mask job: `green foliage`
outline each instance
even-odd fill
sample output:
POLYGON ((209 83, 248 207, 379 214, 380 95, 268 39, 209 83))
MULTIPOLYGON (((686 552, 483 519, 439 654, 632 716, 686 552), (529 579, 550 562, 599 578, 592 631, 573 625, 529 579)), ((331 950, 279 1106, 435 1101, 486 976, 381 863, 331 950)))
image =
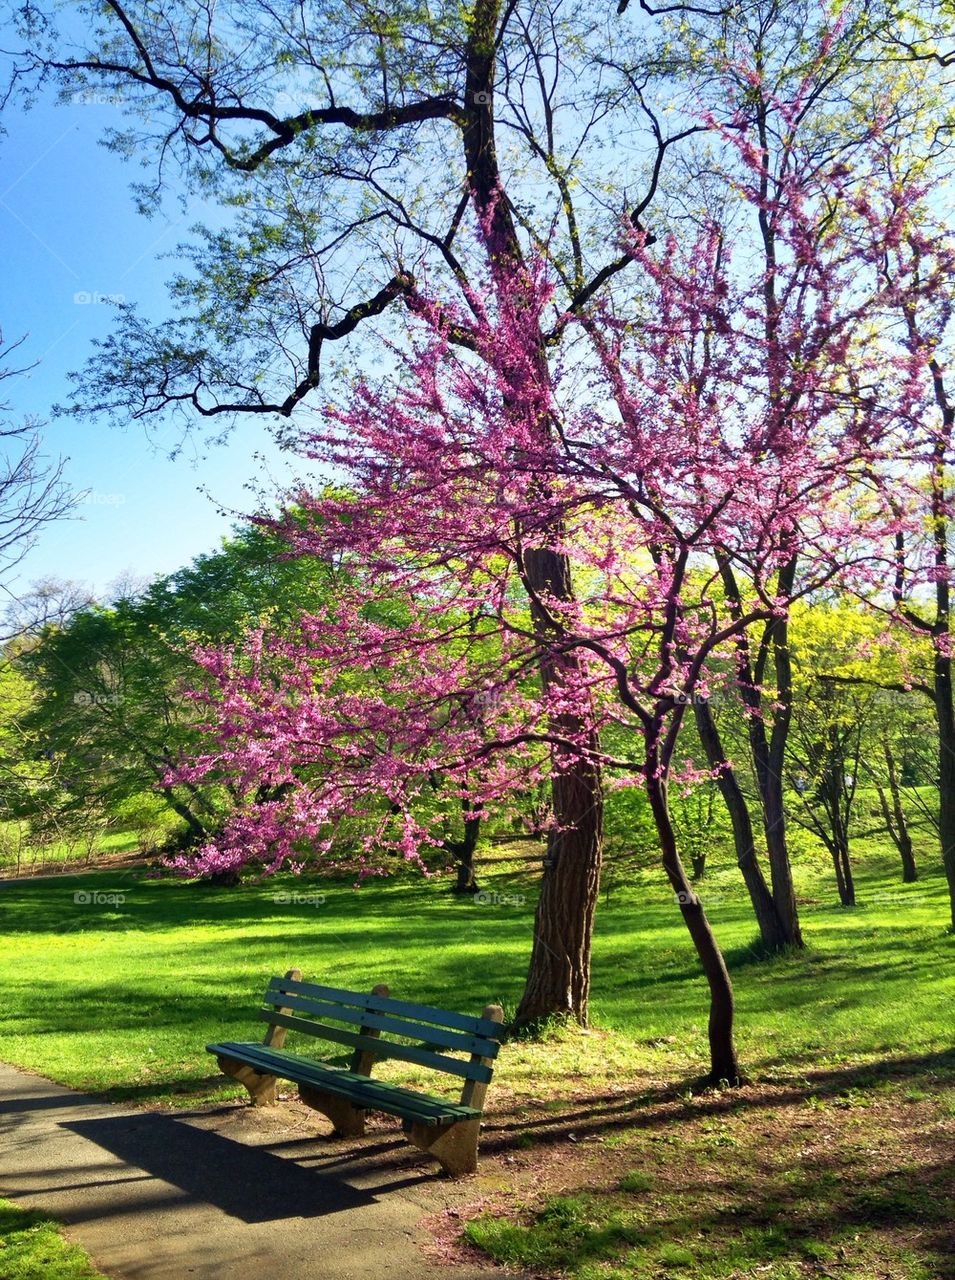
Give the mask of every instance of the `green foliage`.
POLYGON ((167 786, 165 772, 181 758, 200 750, 202 710, 186 693, 203 685, 204 674, 192 655, 197 645, 238 643, 255 626, 291 627, 302 610, 322 605, 332 588, 333 572, 313 560, 281 558, 286 546, 277 536, 252 526, 174 575, 156 580, 138 596, 82 609, 61 626, 48 626, 13 652, 6 684, 19 683, 1 705, 0 744, 31 764, 34 786, 6 816, 28 816, 33 840, 60 838, 73 829, 89 834, 90 841, 118 822, 142 831, 144 846, 152 847, 185 823, 196 836, 216 826, 230 799, 221 787, 167 786), (157 797, 158 808, 143 799, 150 792, 157 797))
POLYGON ((650 867, 658 858, 659 845, 656 828, 645 791, 640 786, 608 787, 604 800, 604 864, 602 872, 602 887, 608 898, 631 879, 637 869, 650 867))

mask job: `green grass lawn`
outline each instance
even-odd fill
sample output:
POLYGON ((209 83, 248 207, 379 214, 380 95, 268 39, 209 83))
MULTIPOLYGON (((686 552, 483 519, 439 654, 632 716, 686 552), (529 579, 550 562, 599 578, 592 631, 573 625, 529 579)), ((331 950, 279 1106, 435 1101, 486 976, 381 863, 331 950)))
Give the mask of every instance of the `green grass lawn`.
POLYGON ((0 1200, 0 1277, 4 1280, 102 1280, 101 1273, 95 1270, 83 1250, 62 1238, 57 1224, 41 1213, 24 1210, 5 1200, 0 1200))
MULTIPOLYGON (((643 872, 600 905, 594 949, 591 1031, 557 1034, 546 1043, 512 1042, 503 1052, 490 1096, 491 1109, 512 1120, 499 1160, 530 1160, 527 1187, 505 1163, 496 1182, 504 1198, 489 1226, 478 1216, 466 1230, 493 1257, 592 1280, 665 1275, 741 1276, 768 1259, 770 1280, 825 1274, 827 1250, 855 1250, 860 1266, 831 1274, 934 1280, 928 1234, 920 1254, 912 1232, 878 1237, 892 1264, 872 1272, 849 1206, 845 1225, 824 1217, 837 1212, 830 1170, 793 1189, 790 1166, 800 1168, 803 1121, 827 1131, 840 1151, 854 1150, 856 1120, 876 1126, 886 1151, 905 1134, 909 1119, 929 1107, 935 1124, 955 1114, 952 1012, 955 1007, 955 940, 949 931, 945 880, 926 854, 920 882, 902 886, 893 858, 869 851, 858 871, 858 908, 840 909, 825 861, 806 857, 796 865, 807 950, 760 960, 749 906, 735 867, 714 867, 700 889, 734 974, 741 1060, 754 1085, 728 1119, 715 1119, 689 1090, 706 1068, 706 989, 679 915, 658 871, 643 872), (810 1222, 771 1237, 756 1223, 726 1236, 733 1246, 717 1250, 712 1236, 686 1244, 687 1214, 716 1222, 722 1210, 697 1181, 709 1159, 716 1179, 729 1166, 779 1210, 793 1194, 815 1206, 810 1222), (593 1140, 605 1164, 574 1174, 581 1099, 625 1097, 626 1123, 593 1140), (779 1114, 789 1117, 772 1139, 778 1166, 769 1167, 745 1106, 762 1107, 773 1090, 779 1114), (668 1151, 667 1178, 682 1168, 684 1181, 665 1185, 641 1126, 662 1126, 670 1106, 679 1147, 668 1151), (561 1141, 567 1146, 556 1186, 534 1161, 561 1141)), ((373 881, 357 891, 343 881, 286 878, 230 890, 156 879, 129 870, 6 884, 0 967, 5 992, 0 1057, 63 1083, 146 1104, 189 1104, 244 1092, 223 1081, 203 1046, 212 1039, 259 1038, 263 1027, 252 1017, 268 976, 298 966, 309 979, 361 990, 386 981, 395 995, 471 1012, 494 1000, 512 1012, 522 989, 533 921, 534 883, 514 867, 481 879, 505 901, 495 905, 454 898, 443 879, 373 881)), ((425 1072, 391 1062, 382 1074, 434 1087, 425 1072)), ((872 1156, 851 1156, 841 1177, 863 1181, 872 1156)))
MULTIPOLYGON (((446 880, 371 882, 356 891, 349 884, 288 877, 230 890, 147 878, 136 870, 5 884, 0 967, 6 999, 0 1025, 4 1058, 71 1085, 149 1101, 177 1091, 201 1091, 219 1079, 203 1045, 212 1038, 249 1038, 257 1033, 252 1014, 269 975, 299 966, 307 978, 361 990, 385 980, 395 995, 478 1012, 491 999, 513 1011, 522 989, 533 919, 533 888, 511 874, 486 881, 514 903, 480 905, 448 894, 446 880), (76 893, 93 895, 91 902, 73 901, 76 893)), ((955 941, 947 932, 946 889, 940 871, 906 887, 897 882, 894 865, 887 858, 860 872, 859 908, 847 911, 836 905, 822 862, 799 867, 807 952, 759 960, 748 903, 731 867, 710 874, 701 891, 735 977, 741 1059, 750 1074, 937 1051, 951 1047, 955 941)), ((705 1069, 706 990, 678 912, 658 873, 646 872, 599 909, 594 948, 592 1022, 609 1033, 590 1054, 587 1037, 572 1037, 544 1056, 537 1045, 512 1045, 507 1068, 515 1083, 545 1070, 555 1086, 578 1071, 612 1077, 633 1061, 676 1079, 705 1069)))

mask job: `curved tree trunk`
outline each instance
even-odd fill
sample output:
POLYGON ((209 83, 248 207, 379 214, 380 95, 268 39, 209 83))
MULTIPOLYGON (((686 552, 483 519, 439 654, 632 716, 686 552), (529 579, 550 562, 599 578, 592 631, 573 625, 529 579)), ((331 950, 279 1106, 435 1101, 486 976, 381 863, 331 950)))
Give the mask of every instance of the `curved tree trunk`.
POLYGON ((708 1028, 710 1059, 709 1083, 716 1085, 723 1081, 733 1085, 740 1083, 740 1074, 734 1039, 734 999, 731 981, 721 952, 699 899, 693 891, 680 860, 669 810, 665 782, 657 776, 655 760, 646 767, 647 791, 660 842, 664 869, 676 895, 684 921, 693 942, 707 981, 710 993, 710 1010, 708 1028))
MULTIPOLYGON (((775 910, 787 945, 803 946, 786 835, 786 818, 783 794, 783 766, 791 714, 791 669, 788 651, 787 623, 777 618, 767 629, 759 643, 755 671, 746 633, 742 632, 736 640, 736 682, 746 715, 749 744, 760 803, 764 835, 770 868, 771 889, 775 910), (775 658, 780 706, 773 721, 771 736, 767 735, 762 698, 762 684, 766 665, 771 654, 775 658)), ((732 567, 725 558, 720 558, 720 570, 729 598, 739 600, 740 592, 732 567)), ((791 589, 796 569, 795 560, 790 560, 780 572, 779 590, 781 595, 791 589)))
POLYGON ((903 883, 915 883, 918 879, 918 871, 914 856, 914 849, 902 800, 895 758, 890 742, 886 738, 882 743, 887 772, 888 791, 874 778, 878 799, 887 830, 901 857, 903 883))
POLYGON ((165 800, 172 810, 185 821, 192 837, 196 840, 205 838, 209 833, 206 828, 185 802, 176 797, 171 787, 162 787, 161 789, 165 800))
POLYGON ((789 940, 756 854, 754 833, 750 813, 735 773, 727 758, 712 709, 708 703, 698 701, 695 705, 696 726, 709 764, 716 773, 716 783, 730 816, 738 864, 751 899, 763 944, 771 951, 777 951, 786 946, 789 940))
POLYGON ((948 883, 951 905, 952 927, 955 931, 955 708, 953 704, 952 659, 937 653, 935 661, 935 699, 939 733, 939 832, 943 864, 948 883))

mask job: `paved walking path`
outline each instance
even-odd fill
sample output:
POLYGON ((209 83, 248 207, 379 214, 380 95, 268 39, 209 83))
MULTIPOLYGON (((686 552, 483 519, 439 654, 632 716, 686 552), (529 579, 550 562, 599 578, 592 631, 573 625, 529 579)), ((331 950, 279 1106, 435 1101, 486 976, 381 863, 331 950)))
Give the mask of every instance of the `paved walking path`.
POLYGON ((111 1106, 0 1063, 0 1194, 26 1207, 43 1209, 67 1224, 67 1235, 83 1246, 106 1275, 127 1280, 271 1280, 481 1280, 501 1273, 472 1267, 447 1268, 429 1260, 419 1249, 424 1216, 476 1196, 474 1184, 446 1182, 392 1128, 336 1143, 315 1132, 322 1122, 314 1113, 292 1105, 275 1110, 228 1106, 188 1112, 152 1112, 111 1106))

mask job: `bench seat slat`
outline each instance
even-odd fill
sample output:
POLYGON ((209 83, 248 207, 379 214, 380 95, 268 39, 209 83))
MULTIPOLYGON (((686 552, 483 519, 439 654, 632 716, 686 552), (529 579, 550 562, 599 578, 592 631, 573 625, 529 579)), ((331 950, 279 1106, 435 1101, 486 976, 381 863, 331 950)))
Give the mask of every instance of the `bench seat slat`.
POLYGON ((493 1073, 491 1068, 482 1064, 463 1061, 414 1046, 398 1044, 378 1038, 319 1023, 263 1008, 258 1015, 264 1021, 337 1043, 372 1052, 378 1057, 407 1061, 466 1079, 489 1083, 493 1073))
POLYGON ((364 1006, 352 1008, 341 1004, 334 1004, 270 989, 266 994, 266 1004, 309 1014, 317 1021, 331 1019, 425 1041, 441 1048, 452 1049, 491 1058, 497 1057, 500 1047, 497 1041, 421 1023, 416 1023, 365 1011, 364 1006))
POLYGON ((371 994, 358 996, 352 992, 297 980, 274 977, 269 984, 269 992, 278 991, 307 996, 312 996, 353 1007, 360 1007, 387 1014, 393 1013, 440 1026, 448 1027, 500 1041, 504 1029, 502 1024, 481 1017, 465 1015, 428 1006, 371 994))
POLYGON ((479 1110, 341 1069, 329 1067, 316 1061, 266 1048, 257 1043, 224 1042, 206 1046, 210 1053, 235 1058, 264 1073, 273 1074, 297 1083, 327 1089, 366 1109, 377 1110, 432 1126, 450 1121, 476 1118, 481 1114, 479 1110))

